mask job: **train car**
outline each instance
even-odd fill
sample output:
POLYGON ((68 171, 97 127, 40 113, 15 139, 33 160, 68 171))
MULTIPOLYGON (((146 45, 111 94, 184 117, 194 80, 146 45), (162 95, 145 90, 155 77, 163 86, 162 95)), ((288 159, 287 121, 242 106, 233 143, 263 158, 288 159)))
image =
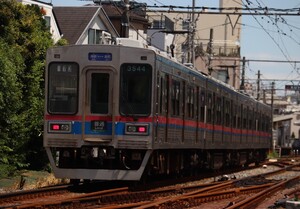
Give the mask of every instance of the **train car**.
POLYGON ((225 167, 244 165, 264 160, 271 145, 271 131, 270 127, 271 111, 270 107, 236 91, 227 85, 201 73, 176 61, 165 53, 153 48, 122 39, 118 39, 115 45, 73 45, 50 48, 47 53, 45 88, 44 145, 55 176, 59 178, 68 178, 74 180, 126 180, 137 181, 148 176, 163 175, 190 175, 200 172, 205 169, 221 169, 225 167))

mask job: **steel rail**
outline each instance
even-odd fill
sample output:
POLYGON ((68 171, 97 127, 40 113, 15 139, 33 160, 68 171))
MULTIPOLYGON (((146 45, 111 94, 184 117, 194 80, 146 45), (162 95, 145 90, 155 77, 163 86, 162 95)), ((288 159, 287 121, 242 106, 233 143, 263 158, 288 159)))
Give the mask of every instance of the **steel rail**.
POLYGON ((245 209, 249 208, 250 209, 256 206, 263 201, 264 201, 265 198, 273 194, 281 189, 284 189, 287 185, 300 179, 300 176, 296 176, 296 177, 284 181, 274 185, 254 195, 227 208, 228 209, 245 209))

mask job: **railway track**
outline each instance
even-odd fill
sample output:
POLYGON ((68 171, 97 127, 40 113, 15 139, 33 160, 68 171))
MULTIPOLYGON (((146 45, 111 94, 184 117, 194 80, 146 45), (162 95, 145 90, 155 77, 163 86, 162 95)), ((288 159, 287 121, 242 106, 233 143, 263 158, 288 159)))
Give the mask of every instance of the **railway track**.
POLYGON ((141 191, 133 191, 126 187, 122 187, 94 192, 85 193, 83 194, 79 192, 74 193, 70 190, 70 186, 63 186, 31 191, 33 194, 20 194, 8 194, 0 196, 0 208, 61 208, 62 206, 66 208, 72 208, 76 207, 81 208, 131 208, 190 208, 209 203, 224 200, 224 207, 233 208, 248 208, 246 200, 251 197, 248 202, 259 204, 260 199, 270 194, 271 191, 277 191, 281 189, 292 182, 297 181, 299 177, 291 178, 288 180, 272 180, 271 178, 281 173, 299 169, 296 164, 291 166, 289 165, 275 171, 250 178, 231 180, 223 182, 213 182, 204 184, 178 185, 141 191), (236 205, 238 204, 243 204, 246 206, 236 205), (256 196, 258 199, 254 200, 256 196), (268 188, 272 188, 270 191, 268 188))
POLYGON ((69 192, 69 190, 71 186, 69 185, 59 185, 57 186, 47 187, 38 189, 30 190, 26 190, 8 193, 1 194, 0 197, 0 208, 5 207, 12 207, 18 205, 18 202, 24 202, 32 200, 49 196, 61 195, 69 192))

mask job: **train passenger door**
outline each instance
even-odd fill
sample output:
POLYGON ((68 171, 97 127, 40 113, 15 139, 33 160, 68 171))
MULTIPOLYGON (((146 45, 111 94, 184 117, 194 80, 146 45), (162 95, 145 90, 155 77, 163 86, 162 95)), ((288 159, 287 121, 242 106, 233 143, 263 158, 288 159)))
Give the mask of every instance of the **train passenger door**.
POLYGON ((168 134, 168 140, 173 143, 177 143, 181 141, 182 141, 182 137, 183 131, 182 133, 183 128, 182 117, 181 112, 182 114, 182 88, 181 84, 182 84, 179 80, 174 78, 170 78, 169 80, 170 90, 170 112, 168 116, 167 124, 168 134))
POLYGON ((162 73, 158 73, 157 78, 157 96, 156 101, 157 99, 156 116, 156 128, 155 132, 156 136, 155 135, 155 140, 161 142, 167 142, 167 134, 168 112, 168 98, 169 92, 168 77, 169 76, 162 73))
POLYGON ((165 141, 168 141, 169 136, 168 135, 168 129, 170 109, 169 101, 170 99, 170 79, 169 75, 166 75, 165 79, 165 83, 166 87, 165 86, 164 101, 165 112, 164 114, 166 118, 165 131, 165 141))
POLYGON ((83 105, 83 121, 84 119, 83 128, 83 140, 87 141, 108 142, 112 140, 112 104, 112 98, 113 100, 112 91, 112 72, 107 70, 93 69, 87 71, 86 78, 86 96, 85 94, 86 101, 83 105))
POLYGON ((181 130, 181 142, 183 143, 185 139, 185 130, 186 120, 185 122, 186 118, 186 98, 187 100, 186 95, 186 84, 183 80, 182 85, 182 95, 181 99, 182 109, 181 107, 182 114, 181 112, 182 116, 182 120, 181 125, 182 123, 181 130))

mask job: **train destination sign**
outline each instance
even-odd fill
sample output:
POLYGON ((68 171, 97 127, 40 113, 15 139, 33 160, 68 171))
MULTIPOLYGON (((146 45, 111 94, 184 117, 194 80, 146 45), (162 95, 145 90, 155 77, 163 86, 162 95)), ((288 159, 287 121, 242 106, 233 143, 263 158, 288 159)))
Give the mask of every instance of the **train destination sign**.
POLYGON ((300 85, 285 85, 285 90, 298 91, 300 91, 300 85))
POLYGON ((91 130, 96 131, 102 131, 106 130, 106 121, 100 121, 96 120, 98 121, 91 121, 91 130))
POLYGON ((112 61, 112 54, 110 53, 89 53, 88 55, 88 59, 91 61, 112 61))

